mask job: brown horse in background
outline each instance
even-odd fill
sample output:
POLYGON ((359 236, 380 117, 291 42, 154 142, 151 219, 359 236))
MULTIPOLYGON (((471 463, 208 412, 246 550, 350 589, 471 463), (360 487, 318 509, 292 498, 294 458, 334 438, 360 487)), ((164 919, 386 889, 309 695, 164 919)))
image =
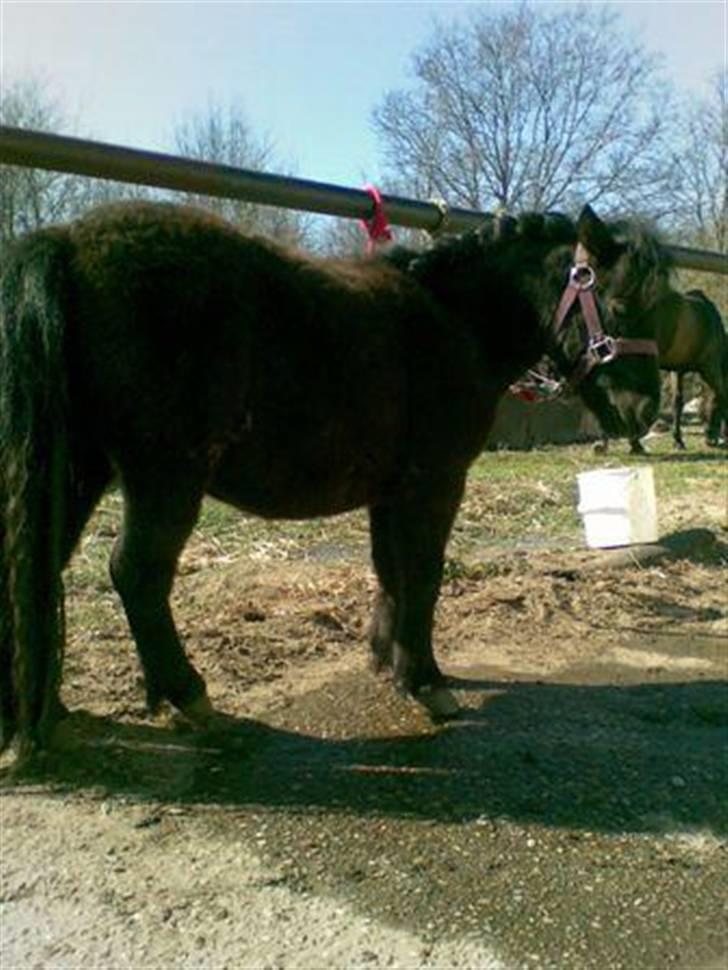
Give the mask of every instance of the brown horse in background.
MULTIPOLYGON (((673 374, 673 436, 676 448, 685 449, 681 426, 681 420, 684 403, 683 382, 686 373, 698 373, 711 392, 705 432, 706 444, 716 446, 728 440, 728 337, 718 308, 701 289, 693 289, 683 293, 672 290, 655 304, 650 315, 658 347, 659 367, 673 374)), ((634 454, 645 454, 639 436, 629 435, 630 451, 634 454)), ((594 447, 601 452, 605 451, 607 446, 605 438, 594 447)))
POLYGON ((725 440, 728 430, 728 338, 717 306, 700 289, 691 289, 684 294, 672 293, 660 304, 656 329, 660 368, 673 372, 673 437, 677 448, 685 449, 681 428, 681 419, 684 402, 683 381, 686 373, 697 372, 712 392, 705 432, 706 443, 714 446, 725 440))

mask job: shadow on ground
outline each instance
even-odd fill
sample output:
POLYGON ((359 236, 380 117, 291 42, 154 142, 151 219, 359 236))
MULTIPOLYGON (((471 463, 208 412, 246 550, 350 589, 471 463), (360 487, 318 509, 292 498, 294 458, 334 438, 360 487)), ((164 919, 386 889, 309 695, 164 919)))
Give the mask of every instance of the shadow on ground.
MULTIPOLYGON (((80 712, 68 718, 72 743, 49 757, 41 783, 63 792, 101 789, 108 794, 176 804, 204 804, 300 813, 331 813, 457 823, 493 818, 604 832, 663 832, 667 817, 672 827, 728 832, 728 684, 714 679, 672 682, 634 683, 567 683, 493 679, 483 670, 467 672, 454 682, 465 707, 459 719, 434 728, 414 706, 394 696, 389 686, 368 674, 350 675, 271 714, 268 722, 242 720, 226 742, 159 726, 113 722, 80 712)), ((23 783, 10 782, 7 790, 18 791, 23 783)))

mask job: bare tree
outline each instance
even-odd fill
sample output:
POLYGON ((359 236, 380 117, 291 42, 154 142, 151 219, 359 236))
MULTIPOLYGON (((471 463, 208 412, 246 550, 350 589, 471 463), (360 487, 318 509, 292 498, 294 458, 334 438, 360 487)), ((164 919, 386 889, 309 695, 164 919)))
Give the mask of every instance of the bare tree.
MULTIPOLYGON (((185 157, 208 161, 256 171, 279 170, 280 166, 275 157, 274 146, 267 136, 260 137, 254 133, 242 110, 233 104, 225 108, 211 101, 206 111, 190 114, 175 127, 174 134, 175 149, 185 157)), ((304 243, 307 232, 307 219, 292 211, 259 205, 241 200, 194 195, 188 195, 189 200, 214 211, 244 230, 256 232, 293 243, 304 243)))
POLYGON ((430 42, 413 56, 414 85, 408 90, 389 91, 376 109, 372 120, 381 140, 388 169, 400 189, 423 197, 439 195, 449 202, 479 209, 553 209, 590 201, 608 209, 629 207, 660 214, 659 198, 667 174, 660 140, 667 121, 668 100, 657 79, 657 63, 640 45, 625 40, 615 13, 586 4, 557 11, 523 5, 514 10, 481 9, 466 22, 437 27, 430 42))
MULTIPOLYGON (((149 196, 153 192, 145 187, 126 185, 105 180, 54 172, 36 168, 4 165, 0 167, 0 247, 26 232, 42 226, 63 221, 74 217, 93 205, 122 198, 149 196)), ((49 93, 47 82, 35 77, 4 83, 0 103, 0 124, 27 129, 57 133, 76 134, 77 125, 59 101, 49 93)))
MULTIPOLYGON (((64 219, 77 210, 82 192, 80 181, 72 176, 31 168, 12 166, 0 166, 0 244, 4 244, 22 233, 46 224, 64 219)), ((0 124, 43 131, 62 132, 73 128, 73 124, 59 103, 50 96, 44 83, 34 78, 4 84, 0 106, 0 124)))
POLYGON ((726 252, 728 248, 728 71, 724 68, 711 79, 708 96, 690 99, 685 110, 684 132, 680 153, 674 156, 675 176, 673 191, 676 201, 676 222, 682 240, 726 252))

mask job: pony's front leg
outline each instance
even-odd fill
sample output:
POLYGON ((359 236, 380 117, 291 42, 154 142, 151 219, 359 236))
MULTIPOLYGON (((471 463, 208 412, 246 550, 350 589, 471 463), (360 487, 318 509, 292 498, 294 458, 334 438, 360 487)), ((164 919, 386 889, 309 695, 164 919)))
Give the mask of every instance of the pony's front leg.
POLYGON ((441 683, 443 679, 433 655, 431 637, 432 616, 439 589, 442 568, 437 566, 437 557, 433 560, 435 568, 430 582, 424 577, 413 583, 412 569, 403 553, 408 541, 405 537, 406 529, 402 511, 392 507, 377 507, 370 510, 372 560, 379 583, 369 634, 371 653, 371 666, 376 673, 387 672, 394 674, 397 685, 403 692, 413 694, 418 688, 441 683), (424 604, 415 603, 415 595, 407 595, 410 587, 418 592, 426 590, 424 604), (402 642, 420 645, 410 656, 402 642), (415 630, 413 620, 419 616, 422 630, 415 630), (406 617, 406 630, 401 627, 406 617))
POLYGON ((380 587, 375 603, 369 635, 371 654, 371 666, 375 673, 379 673, 392 667, 392 657, 396 616, 396 601, 393 595, 385 589, 380 587))
POLYGON ((426 496, 410 497, 379 511, 372 518, 372 544, 375 564, 381 585, 372 631, 372 644, 375 668, 390 667, 395 686, 424 705, 434 718, 450 717, 457 713, 458 705, 445 684, 445 679, 434 657, 432 642, 433 619, 442 579, 445 546, 464 488, 464 476, 442 482, 426 496))
POLYGON ((391 669, 397 610, 398 586, 398 577, 391 509, 387 507, 372 507, 369 511, 372 561, 379 584, 369 635, 372 669, 377 673, 391 669))
POLYGON ((435 609, 439 593, 442 574, 442 559, 434 556, 430 563, 420 562, 416 568, 410 568, 400 602, 392 651, 392 672, 395 685, 400 691, 413 697, 428 708, 434 716, 448 716, 457 712, 457 705, 445 685, 445 679, 434 656, 432 636, 435 609))

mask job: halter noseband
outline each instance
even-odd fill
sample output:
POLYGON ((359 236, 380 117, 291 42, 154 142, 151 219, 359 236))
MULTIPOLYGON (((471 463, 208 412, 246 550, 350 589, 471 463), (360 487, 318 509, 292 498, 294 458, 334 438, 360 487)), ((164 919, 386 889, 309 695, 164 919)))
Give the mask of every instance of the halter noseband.
POLYGON ((530 370, 522 380, 511 386, 512 392, 527 400, 539 400, 552 399, 566 389, 574 389, 581 383, 594 367, 609 363, 618 357, 632 355, 658 355, 657 343, 653 339, 614 337, 603 331, 594 292, 597 276, 590 263, 590 255, 582 244, 578 243, 575 250, 574 263, 570 270, 568 283, 562 295, 553 319, 553 332, 557 338, 564 329, 574 304, 578 299, 586 327, 586 345, 568 380, 556 381, 534 370, 530 370))

